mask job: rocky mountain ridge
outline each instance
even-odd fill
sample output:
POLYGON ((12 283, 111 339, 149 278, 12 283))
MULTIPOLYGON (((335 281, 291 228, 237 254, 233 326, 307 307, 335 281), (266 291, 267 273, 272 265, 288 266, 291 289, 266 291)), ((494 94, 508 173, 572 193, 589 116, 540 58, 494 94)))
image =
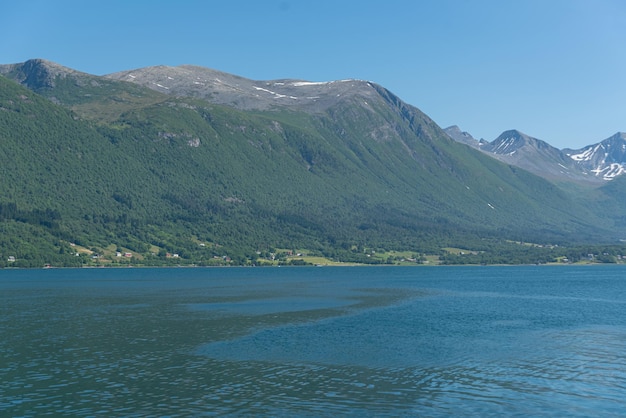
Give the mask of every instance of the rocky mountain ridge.
POLYGON ((564 149, 563 152, 580 166, 592 172, 595 176, 600 177, 606 180, 611 180, 626 173, 626 132, 619 132, 599 143, 587 146, 578 150, 564 149))
POLYGON ((590 183, 601 183, 626 173, 626 134, 618 133, 596 144, 590 145, 578 150, 568 149, 559 150, 545 141, 532 137, 516 130, 505 131, 497 138, 491 142, 475 140, 470 133, 463 132, 458 126, 454 125, 443 130, 455 141, 463 143, 488 154, 506 163, 523 168, 550 180, 560 180, 590 183))
POLYGON ((163 93, 176 96, 195 97, 243 110, 266 110, 283 107, 312 111, 323 111, 333 104, 338 97, 359 96, 366 100, 377 95, 377 86, 367 81, 350 79, 346 80, 315 82, 289 79, 265 81, 252 80, 212 69, 190 65, 179 66, 154 66, 105 75, 106 78, 139 84, 163 93))
POLYGON ((80 72, 47 60, 39 59, 32 59, 23 63, 0 65, 0 74, 4 74, 13 73, 12 77, 24 85, 32 89, 48 87, 55 87, 55 81, 59 78, 64 78, 68 75, 75 75, 80 74, 80 72))

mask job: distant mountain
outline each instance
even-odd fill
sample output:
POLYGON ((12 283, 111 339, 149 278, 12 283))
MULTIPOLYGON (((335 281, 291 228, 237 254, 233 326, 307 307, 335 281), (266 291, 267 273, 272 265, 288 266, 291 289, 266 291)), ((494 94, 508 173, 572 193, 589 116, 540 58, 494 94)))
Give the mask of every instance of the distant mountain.
POLYGON ((564 152, 582 168, 592 173, 597 177, 606 180, 611 180, 618 176, 626 173, 626 133, 619 132, 614 135, 604 140, 597 144, 591 145, 578 150, 565 149, 564 152))
MULTIPOLYGON (((64 264, 78 263, 71 242, 99 255, 131 250, 148 263, 167 262, 167 254, 178 254, 180 259, 199 264, 220 263, 228 257, 238 263, 252 262, 259 255, 279 248, 302 249, 336 259, 368 261, 363 249, 399 249, 436 255, 445 247, 486 248, 512 241, 552 243, 613 242, 626 235, 626 224, 612 211, 600 211, 597 201, 613 209, 624 194, 618 184, 608 192, 596 190, 594 196, 579 194, 451 140, 433 120, 380 85, 365 81, 310 82, 297 80, 254 81, 199 67, 153 67, 101 77, 75 71, 44 60, 0 66, 0 162, 3 169, 0 185, 0 233, 12 239, 0 240, 0 264, 11 255, 35 265, 45 260, 33 242, 47 242, 45 257, 64 257, 64 264)), ((516 149, 501 145, 502 154, 522 154, 526 148, 544 151, 541 146, 517 133, 516 141, 526 141, 516 149)))
POLYGON ((453 139, 458 142, 463 143, 470 146, 474 148, 480 148, 482 142, 474 138, 469 132, 463 131, 456 125, 452 125, 444 129, 444 132, 453 139))
POLYGON ((548 179, 555 180, 570 180, 587 181, 594 178, 586 170, 582 169, 570 158, 563 152, 543 141, 516 130, 504 131, 500 136, 490 143, 481 147, 483 151, 489 153, 502 161, 522 168, 548 179))
POLYGON ((505 131, 492 142, 480 141, 475 140, 468 132, 463 132, 456 125, 445 129, 446 133, 457 142, 464 143, 482 151, 504 162, 524 169, 552 181, 569 181, 596 184, 600 184, 604 181, 612 179, 626 172, 625 141, 625 134, 619 133, 597 144, 589 146, 579 150, 566 149, 560 150, 541 140, 530 136, 516 130, 505 131))

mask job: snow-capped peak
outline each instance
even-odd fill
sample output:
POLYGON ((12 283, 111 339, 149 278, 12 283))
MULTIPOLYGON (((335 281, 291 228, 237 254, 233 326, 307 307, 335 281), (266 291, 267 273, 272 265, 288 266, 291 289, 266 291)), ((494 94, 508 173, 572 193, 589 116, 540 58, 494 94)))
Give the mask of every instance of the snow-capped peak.
POLYGON ((597 144, 587 146, 579 150, 574 150, 566 154, 574 161, 597 176, 605 180, 610 180, 622 174, 626 173, 626 134, 619 132, 597 144))

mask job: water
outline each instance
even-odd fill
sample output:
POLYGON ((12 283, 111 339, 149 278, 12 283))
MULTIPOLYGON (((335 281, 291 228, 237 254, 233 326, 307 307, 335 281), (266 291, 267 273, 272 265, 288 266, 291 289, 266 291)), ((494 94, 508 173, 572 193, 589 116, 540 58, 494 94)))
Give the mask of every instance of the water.
POLYGON ((623 266, 539 267, 438 267, 142 269, 0 270, 0 416, 220 416, 224 415, 263 416, 621 416, 626 410, 626 270, 623 266))

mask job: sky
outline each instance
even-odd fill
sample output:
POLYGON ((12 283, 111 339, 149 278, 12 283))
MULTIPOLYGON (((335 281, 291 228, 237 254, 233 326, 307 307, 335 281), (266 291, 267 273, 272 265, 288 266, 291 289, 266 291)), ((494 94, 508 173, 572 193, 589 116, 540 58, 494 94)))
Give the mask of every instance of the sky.
POLYGON ((559 148, 578 148, 601 141, 620 131, 626 131, 626 0, 185 0, 25 0, 6 2, 0 6, 0 64, 20 63, 32 58, 43 58, 83 72, 98 75, 156 65, 199 65, 257 80, 289 78, 313 81, 360 79, 378 83, 432 118, 442 128, 455 124, 475 137, 491 141, 508 129, 516 129, 559 148))

